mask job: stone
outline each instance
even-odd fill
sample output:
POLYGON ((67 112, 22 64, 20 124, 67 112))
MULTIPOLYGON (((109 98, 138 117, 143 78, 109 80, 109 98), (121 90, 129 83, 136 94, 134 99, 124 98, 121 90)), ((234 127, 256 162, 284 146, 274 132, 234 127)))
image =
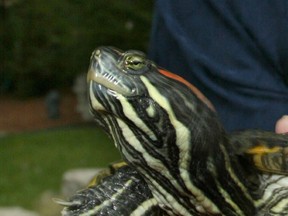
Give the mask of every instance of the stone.
POLYGON ((0 207, 0 215, 3 216, 38 216, 40 215, 35 212, 26 210, 21 207, 16 206, 14 207, 0 207))
POLYGON ((56 197, 57 198, 61 196, 59 194, 55 192, 50 190, 47 190, 43 192, 35 202, 35 210, 42 216, 54 216, 59 215, 61 211, 63 208, 63 206, 61 206, 53 201, 56 197))
POLYGON ((61 191, 63 196, 67 198, 71 197, 73 195, 78 191, 82 189, 86 188, 89 183, 103 168, 96 168, 92 169, 88 168, 83 168, 85 169, 78 169, 68 170, 68 171, 64 173, 62 181, 62 187, 61 191))

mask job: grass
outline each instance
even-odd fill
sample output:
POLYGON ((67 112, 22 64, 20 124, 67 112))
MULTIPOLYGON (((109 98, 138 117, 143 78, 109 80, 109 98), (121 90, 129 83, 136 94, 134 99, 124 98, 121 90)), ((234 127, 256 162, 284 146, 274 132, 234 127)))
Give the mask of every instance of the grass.
POLYGON ((112 162, 120 159, 119 154, 109 138, 99 129, 95 127, 71 127, 69 128, 55 129, 51 130, 13 135, 11 135, 0 138, 0 206, 13 206, 17 205, 31 209, 41 193, 48 190, 56 191, 60 190, 62 174, 69 169, 83 167, 103 167, 112 162))

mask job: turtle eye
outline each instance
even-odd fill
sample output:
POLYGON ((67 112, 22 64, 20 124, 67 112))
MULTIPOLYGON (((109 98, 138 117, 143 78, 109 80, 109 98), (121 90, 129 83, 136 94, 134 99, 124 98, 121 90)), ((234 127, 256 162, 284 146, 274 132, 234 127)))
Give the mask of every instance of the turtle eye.
POLYGON ((136 55, 130 55, 125 58, 124 65, 128 72, 137 73, 141 73, 145 72, 148 68, 146 59, 142 56, 136 55))

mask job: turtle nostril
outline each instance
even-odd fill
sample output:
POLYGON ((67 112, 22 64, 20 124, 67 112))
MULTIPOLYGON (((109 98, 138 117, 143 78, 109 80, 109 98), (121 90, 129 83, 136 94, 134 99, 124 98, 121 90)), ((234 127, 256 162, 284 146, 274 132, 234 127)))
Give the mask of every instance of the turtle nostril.
POLYGON ((100 49, 97 49, 95 52, 95 56, 99 57, 101 53, 100 49))
POLYGON ((100 58, 101 54, 101 50, 99 49, 95 50, 94 50, 90 58, 90 61, 94 59, 94 60, 98 60, 96 59, 100 58))

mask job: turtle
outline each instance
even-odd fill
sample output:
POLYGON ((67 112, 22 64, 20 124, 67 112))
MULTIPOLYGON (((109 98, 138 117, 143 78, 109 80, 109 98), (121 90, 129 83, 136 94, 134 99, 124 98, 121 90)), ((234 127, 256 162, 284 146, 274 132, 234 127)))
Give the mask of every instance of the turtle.
POLYGON ((115 47, 103 46, 94 50, 91 56, 87 77, 88 95, 91 112, 97 123, 101 127, 111 136, 125 163, 116 169, 98 183, 80 191, 67 201, 61 202, 65 207, 61 214, 66 215, 164 215, 196 216, 215 215, 233 216, 288 215, 288 134, 276 134, 271 131, 265 131, 254 129, 228 133, 223 127, 211 102, 193 85, 181 77, 160 67, 147 57, 143 52, 135 50, 124 51, 115 47))

